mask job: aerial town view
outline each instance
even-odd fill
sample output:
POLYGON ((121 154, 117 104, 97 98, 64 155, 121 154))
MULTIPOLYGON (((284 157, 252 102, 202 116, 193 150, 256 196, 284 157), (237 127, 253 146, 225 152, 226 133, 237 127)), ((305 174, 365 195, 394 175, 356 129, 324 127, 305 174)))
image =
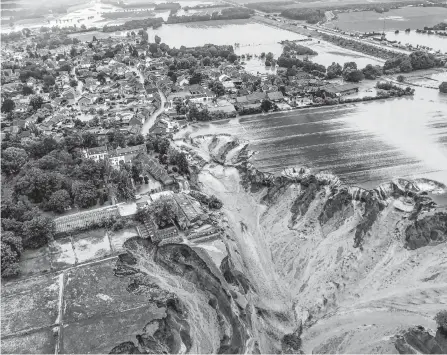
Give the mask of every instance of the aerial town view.
POLYGON ((1 354, 208 354, 212 353, 275 354, 447 354, 447 1, 441 0, 1 0, 1 354))

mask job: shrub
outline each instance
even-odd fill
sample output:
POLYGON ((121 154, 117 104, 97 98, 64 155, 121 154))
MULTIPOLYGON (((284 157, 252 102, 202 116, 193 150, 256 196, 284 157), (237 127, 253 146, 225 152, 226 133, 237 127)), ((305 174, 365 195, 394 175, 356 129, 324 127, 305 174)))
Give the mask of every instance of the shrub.
POLYGON ((444 311, 439 311, 434 318, 438 326, 443 332, 447 332, 447 310, 442 310, 444 311))
POLYGON ((439 87, 439 91, 442 93, 447 93, 447 82, 442 82, 439 87))

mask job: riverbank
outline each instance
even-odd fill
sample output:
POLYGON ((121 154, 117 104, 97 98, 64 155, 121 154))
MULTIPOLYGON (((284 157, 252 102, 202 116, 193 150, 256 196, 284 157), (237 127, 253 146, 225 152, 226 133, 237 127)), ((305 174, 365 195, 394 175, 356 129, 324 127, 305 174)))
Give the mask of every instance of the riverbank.
MULTIPOLYGON (((412 208, 415 204, 406 191, 411 186, 423 186, 424 182, 411 183, 404 181, 382 184, 369 191, 349 186, 335 186, 336 178, 329 175, 314 176, 312 180, 306 170, 295 169, 296 180, 278 179, 268 189, 262 186, 261 173, 241 165, 235 168, 238 146, 245 143, 231 144, 231 138, 215 136, 194 139, 192 149, 221 157, 223 164, 208 163, 199 174, 200 188, 207 193, 216 195, 223 202, 224 222, 228 236, 225 243, 235 269, 240 270, 253 285, 253 294, 248 299, 263 310, 263 320, 256 328, 273 334, 290 332, 290 326, 303 324, 302 349, 307 353, 341 352, 366 353, 379 349, 385 353, 393 353, 395 348, 391 336, 413 325, 417 318, 426 328, 435 329, 433 316, 445 303, 436 296, 446 287, 441 283, 433 282, 428 293, 424 274, 434 274, 432 259, 441 260, 447 244, 434 243, 415 252, 406 248, 407 229, 413 222, 408 219, 409 212, 398 208, 412 208), (333 337, 347 339, 341 344, 332 342, 333 337), (390 320, 383 315, 393 310, 395 317, 390 320), (422 298, 425 302, 415 305, 414 297, 422 298), (273 316, 282 313, 281 320, 273 316), (376 271, 378 264, 381 272, 376 271)), ((260 340, 260 350, 267 345, 260 340)), ((425 218, 434 215, 430 213, 424 213, 425 218)))

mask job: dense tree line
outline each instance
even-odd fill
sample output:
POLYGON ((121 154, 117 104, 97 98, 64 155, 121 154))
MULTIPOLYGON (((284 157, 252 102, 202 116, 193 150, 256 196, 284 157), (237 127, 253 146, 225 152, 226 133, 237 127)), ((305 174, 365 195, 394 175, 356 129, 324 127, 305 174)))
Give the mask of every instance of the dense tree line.
POLYGON ((184 15, 180 16, 174 15, 170 15, 167 21, 168 24, 182 23, 195 22, 215 20, 220 20, 243 19, 249 19, 254 12, 255 11, 243 8, 232 7, 232 8, 223 9, 219 12, 214 12, 211 14, 204 13, 200 13, 189 15, 184 15))
POLYGON ((401 72, 406 73, 415 70, 428 69, 439 66, 443 64, 432 54, 421 51, 416 51, 408 55, 401 55, 391 59, 387 60, 384 65, 383 69, 385 73, 397 73, 401 72))
POLYGON ((285 41, 281 44, 283 44, 283 52, 287 53, 292 52, 294 52, 290 54, 301 55, 316 55, 319 53, 308 47, 298 43, 291 41, 285 41))
POLYGON ((291 9, 286 9, 281 12, 281 16, 289 19, 305 21, 310 24, 315 24, 321 21, 325 20, 325 11, 318 9, 305 9, 293 8, 291 9))
POLYGON ((136 19, 128 21, 127 20, 124 24, 118 25, 114 25, 104 26, 103 28, 103 32, 107 32, 124 31, 130 30, 138 28, 143 28, 156 27, 162 25, 164 21, 162 17, 156 17, 158 18, 136 19))

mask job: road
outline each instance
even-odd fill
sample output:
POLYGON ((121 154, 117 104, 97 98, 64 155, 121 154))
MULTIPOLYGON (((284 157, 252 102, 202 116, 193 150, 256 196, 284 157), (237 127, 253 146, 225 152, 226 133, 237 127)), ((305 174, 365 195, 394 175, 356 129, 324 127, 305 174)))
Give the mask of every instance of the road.
POLYGON ((145 121, 142 127, 141 132, 143 136, 149 133, 149 129, 153 126, 156 121, 157 117, 162 113, 164 112, 164 108, 166 101, 166 99, 163 93, 159 90, 161 101, 160 107, 145 121))
MULTIPOLYGON (((370 41, 354 38, 350 36, 342 34, 336 31, 330 29, 324 28, 318 26, 310 25, 306 24, 307 29, 315 30, 324 33, 355 41, 360 43, 369 45, 374 46, 378 48, 389 50, 399 54, 408 54, 412 53, 412 51, 376 43, 370 41)), ((302 34, 302 31, 299 31, 298 28, 303 26, 297 26, 297 22, 292 20, 288 20, 282 17, 281 18, 281 22, 274 20, 269 21, 269 24, 283 29, 302 34)), ((264 16, 267 15, 271 15, 255 9, 255 16, 253 18, 258 21, 263 22, 262 20, 270 20, 264 16)), ((238 4, 232 1, 224 0, 223 2, 234 6, 248 8, 242 4, 238 4)))
POLYGON ((327 34, 335 36, 349 40, 358 42, 359 43, 377 47, 378 48, 396 52, 396 53, 401 54, 410 54, 413 52, 408 50, 394 47, 376 43, 372 42, 373 41, 359 39, 351 36, 342 34, 336 31, 319 26, 311 25, 306 25, 307 28, 327 34))

